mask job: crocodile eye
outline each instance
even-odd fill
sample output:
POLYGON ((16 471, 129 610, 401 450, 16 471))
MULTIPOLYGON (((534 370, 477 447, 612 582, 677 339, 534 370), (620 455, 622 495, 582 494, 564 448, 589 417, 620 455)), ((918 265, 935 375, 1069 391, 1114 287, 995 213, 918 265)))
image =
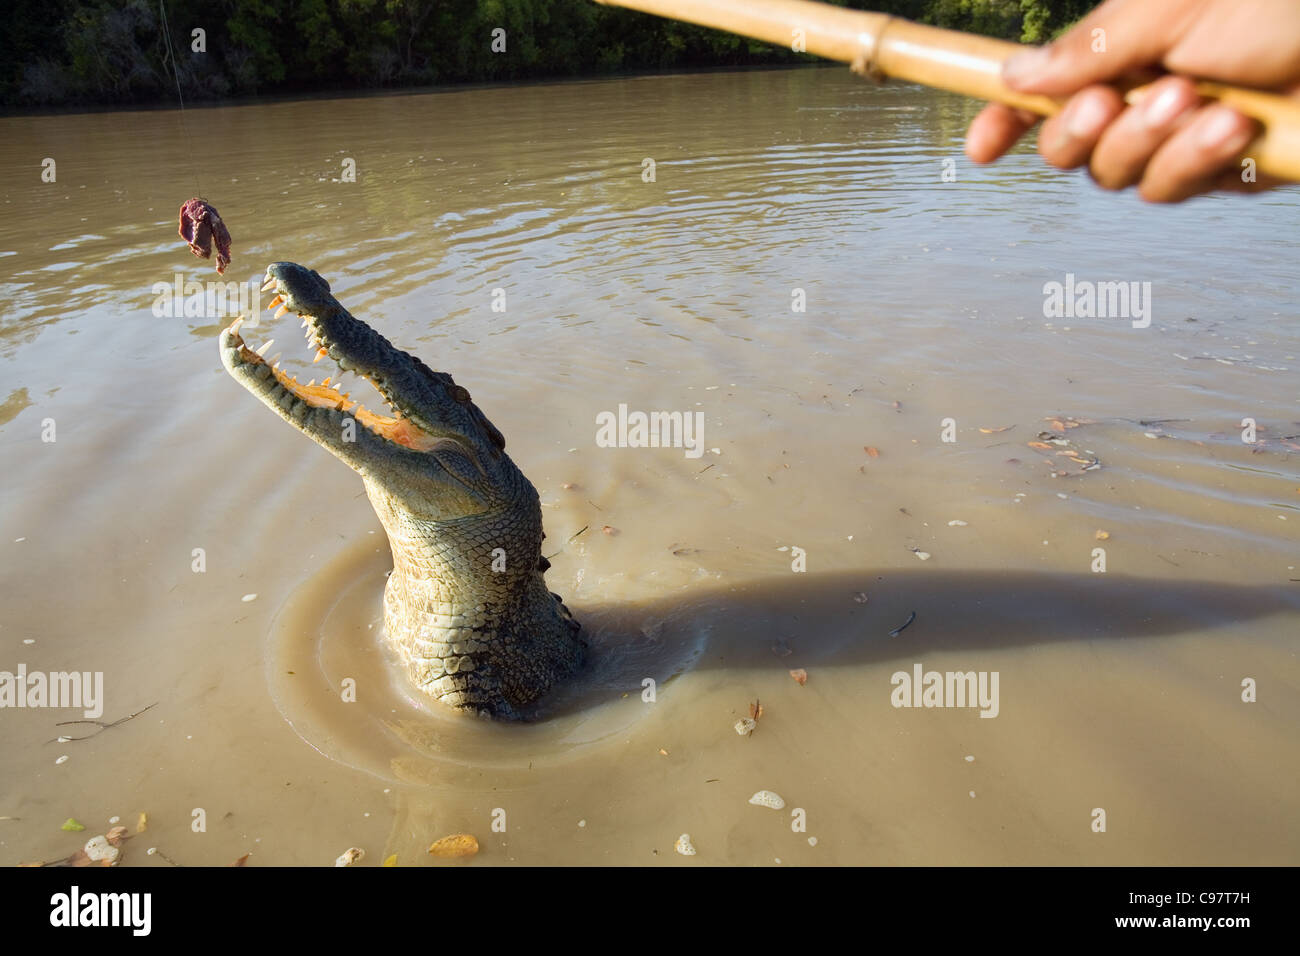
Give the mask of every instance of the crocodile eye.
POLYGON ((468 403, 471 399, 470 393, 466 389, 461 386, 454 386, 451 393, 454 400, 461 404, 468 403))

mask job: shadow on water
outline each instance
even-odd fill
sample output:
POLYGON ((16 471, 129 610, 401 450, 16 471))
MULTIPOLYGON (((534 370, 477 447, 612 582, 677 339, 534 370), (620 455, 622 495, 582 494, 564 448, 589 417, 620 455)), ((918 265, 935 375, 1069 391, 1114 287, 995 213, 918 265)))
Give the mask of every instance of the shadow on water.
MULTIPOLYGON (((1240 624, 1278 613, 1300 611, 1300 591, 1276 587, 1149 579, 1109 574, 1066 575, 1017 571, 918 570, 779 576, 642 604, 575 607, 593 637, 593 662, 586 680, 600 687, 640 688, 644 676, 663 683, 690 668, 734 670, 870 664, 916 659, 929 652, 975 652, 1068 641, 1152 639, 1240 624), (915 612, 911 624, 891 636, 915 612)), ((589 689, 572 695, 562 691, 548 715, 564 714, 593 703, 589 689)))
POLYGON ((1157 580, 1113 575, 945 570, 937 568, 786 576, 684 590, 664 598, 593 605, 570 601, 588 634, 592 654, 585 671, 546 701, 532 723, 502 724, 450 712, 411 687, 380 637, 380 599, 389 556, 366 542, 347 550, 302 585, 276 616, 267 673, 280 710, 305 741, 327 756, 390 780, 440 787, 473 787, 487 767, 499 782, 516 771, 565 764, 628 739, 650 709, 639 704, 645 678, 654 679, 659 701, 691 711, 694 705, 673 682, 686 673, 742 675, 791 669, 927 663, 940 655, 962 670, 986 668, 979 654, 1057 642, 1151 640, 1238 626, 1279 613, 1300 613, 1300 592, 1279 587, 1157 580), (344 701, 338 690, 349 676, 361 690, 355 701, 344 701), (915 611, 913 623, 891 637, 915 611))

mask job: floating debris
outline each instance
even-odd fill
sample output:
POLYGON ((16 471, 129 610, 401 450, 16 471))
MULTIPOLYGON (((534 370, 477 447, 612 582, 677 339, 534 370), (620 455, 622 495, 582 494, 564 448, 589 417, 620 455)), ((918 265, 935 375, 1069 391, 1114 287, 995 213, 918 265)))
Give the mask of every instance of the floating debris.
POLYGON ((878 458, 880 454, 879 450, 873 446, 864 446, 864 452, 871 458, 878 458))
POLYGON ((796 683, 802 686, 806 684, 808 677, 806 669, 801 668, 797 669, 791 669, 789 673, 796 683))
POLYGON ((118 847, 111 845, 105 836, 101 835, 92 838, 83 846, 83 851, 90 861, 111 865, 117 862, 120 852, 118 847))
POLYGON ((1104 530, 1098 529, 1095 533, 1095 540, 1108 540, 1111 536, 1109 532, 1104 530))
POLYGON ((807 837, 807 841, 810 847, 815 847, 818 842, 818 838, 814 836, 807 837))
POLYGON ((336 859, 334 865, 336 867, 347 867, 352 866, 359 862, 365 856, 365 852, 362 848, 352 847, 347 850, 336 859))
POLYGON ((896 637, 916 619, 917 615, 916 611, 913 610, 902 624, 889 632, 889 637, 896 637))
POLYGON ((603 533, 610 536, 614 536, 620 533, 615 527, 609 525, 605 525, 601 529, 603 533))
POLYGON ((140 811, 136 827, 136 833, 142 833, 147 830, 148 822, 148 814, 140 811))
POLYGON ((687 832, 679 836, 675 842, 674 848, 678 854, 685 856, 693 856, 697 854, 696 848, 692 844, 690 836, 687 832))
POLYGON ((782 658, 788 656, 793 652, 791 647, 784 639, 778 638, 773 641, 771 645, 771 650, 774 655, 782 658))
POLYGON ((929 552, 916 549, 909 549, 915 554, 917 558, 923 561, 929 560, 932 556, 929 552))
POLYGON ((61 830, 69 832, 77 832, 86 830, 85 826, 75 819, 70 817, 61 826, 61 830))
POLYGON ((997 427, 980 427, 979 431, 984 434, 995 434, 1007 431, 1015 427, 1015 424, 997 427))
POLYGON ((392 854, 384 860, 382 865, 385 867, 396 867, 398 858, 396 854, 392 854))
POLYGON ((869 599, 867 592, 858 592, 853 598, 856 603, 863 604, 868 603, 869 599))
POLYGON ((431 855, 444 858, 456 858, 473 856, 479 852, 479 845, 477 840, 474 836, 465 834, 456 834, 439 839, 430 846, 428 851, 431 855))
POLYGON ((968 526, 968 522, 959 519, 955 519, 948 522, 948 526, 953 527, 964 527, 968 526))
POLYGON ((740 718, 734 726, 735 732, 739 735, 744 736, 748 736, 752 734, 756 727, 756 721, 751 718, 740 718))
POLYGON ((776 810, 780 810, 785 807, 785 803, 784 799, 774 792, 767 790, 759 790, 747 801, 752 805, 767 807, 776 810))
POLYGON ((62 755, 56 759, 55 762, 56 765, 60 765, 68 761, 69 757, 68 755, 62 755))
POLYGON ((242 596, 241 601, 246 603, 251 602, 257 599, 258 595, 257 593, 250 593, 242 596))

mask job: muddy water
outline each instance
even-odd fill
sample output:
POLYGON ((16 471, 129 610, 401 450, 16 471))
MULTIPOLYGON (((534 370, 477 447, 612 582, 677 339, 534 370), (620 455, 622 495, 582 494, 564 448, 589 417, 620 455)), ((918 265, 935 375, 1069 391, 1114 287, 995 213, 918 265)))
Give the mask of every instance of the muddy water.
MULTIPOLYGON (((153 708, 83 741, 78 709, 0 709, 0 862, 57 859, 83 842, 58 827, 70 815, 102 833, 110 817, 149 813, 149 832, 126 845, 127 864, 225 864, 251 850, 251 864, 328 864, 348 846, 422 866, 433 838, 475 833, 482 863, 1300 863, 1300 694, 1300 439, 1300 325, 1295 307, 1297 194, 1210 199, 1159 211, 1044 168, 1026 152, 984 171, 960 158, 960 137, 974 104, 914 87, 876 88, 829 69, 631 79, 186 111, 0 119, 4 177, 0 238, 0 570, 3 574, 0 670, 103 672, 103 723, 153 708), (387 545, 355 475, 255 402, 220 370, 217 312, 156 316, 154 284, 216 277, 174 237, 177 205, 200 192, 216 203, 234 233, 236 280, 284 258, 316 267, 353 311, 469 388, 543 498, 552 583, 589 628, 594 662, 534 726, 496 726, 438 711, 396 677, 378 634, 387 545), (620 409, 702 414, 702 450, 598 446, 596 416, 620 409), (903 707, 895 673, 997 675, 989 707, 903 707), (1045 316, 1045 284, 1138 283, 1127 313, 1045 316), (748 738, 732 729, 757 700, 763 713, 748 738), (746 802, 762 788, 785 798, 780 812, 746 802), (699 851, 689 860, 673 851, 683 832, 699 851)), ((266 320, 246 336, 308 371, 294 319, 266 320)))

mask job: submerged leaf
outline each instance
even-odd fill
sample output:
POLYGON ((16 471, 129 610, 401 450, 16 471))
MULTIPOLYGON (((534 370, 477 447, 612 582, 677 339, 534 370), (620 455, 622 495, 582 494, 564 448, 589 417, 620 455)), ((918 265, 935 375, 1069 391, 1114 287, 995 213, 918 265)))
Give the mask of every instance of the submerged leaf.
POLYGON ((474 856, 479 850, 479 845, 477 840, 474 836, 466 834, 456 834, 439 839, 430 846, 428 851, 431 855, 444 858, 456 858, 474 856))

